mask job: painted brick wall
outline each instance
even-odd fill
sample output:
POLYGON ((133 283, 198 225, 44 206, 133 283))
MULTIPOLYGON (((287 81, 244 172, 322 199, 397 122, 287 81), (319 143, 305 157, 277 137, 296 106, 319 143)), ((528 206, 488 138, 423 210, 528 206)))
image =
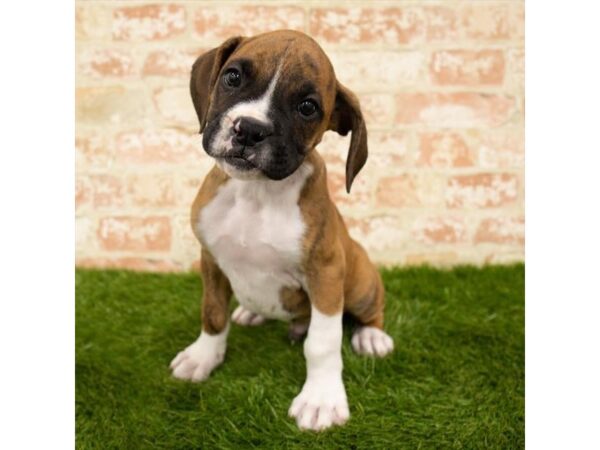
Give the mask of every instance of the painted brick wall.
POLYGON ((189 207, 203 177, 212 164, 201 147, 197 121, 188 92, 188 73, 196 56, 234 34, 248 35, 279 28, 301 29, 314 37, 330 56, 339 79, 358 94, 368 123, 370 158, 354 184, 351 196, 344 192, 344 161, 348 140, 329 132, 318 149, 328 162, 331 191, 353 235, 363 243, 378 263, 450 265, 460 263, 506 262, 524 259, 524 5, 522 1, 321 1, 205 2, 77 1, 76 6, 76 259, 79 266, 118 267, 160 271, 187 270, 199 261, 199 246, 192 235, 188 218, 189 207))

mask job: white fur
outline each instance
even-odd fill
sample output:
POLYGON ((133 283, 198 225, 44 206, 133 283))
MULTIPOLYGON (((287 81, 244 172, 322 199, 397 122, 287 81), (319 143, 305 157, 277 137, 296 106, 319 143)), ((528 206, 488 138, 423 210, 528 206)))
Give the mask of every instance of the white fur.
POLYGON ((291 175, 283 180, 276 181, 267 179, 255 180, 230 179, 220 187, 212 201, 202 209, 196 225, 196 232, 203 237, 203 242, 227 277, 238 300, 245 309, 266 318, 289 320, 292 315, 281 306, 279 293, 283 287, 297 288, 301 286, 302 277, 300 267, 305 226, 298 203, 300 192, 314 168, 306 161, 291 175))
POLYGON ((392 338, 383 331, 375 327, 359 327, 354 333, 352 339, 352 346, 355 351, 360 354, 371 355, 382 357, 389 353, 393 350, 394 346, 392 338))
POLYGON ((226 342, 229 329, 229 323, 226 327, 220 334, 214 335, 210 335, 202 331, 198 339, 177 355, 170 364, 173 376, 176 378, 194 381, 203 381, 209 376, 213 369, 223 362, 226 349, 226 342))
MULTIPOLYGON (((237 103, 224 113, 220 121, 219 128, 212 140, 210 145, 215 155, 221 155, 232 149, 232 140, 234 132, 234 122, 241 117, 251 117, 262 122, 270 122, 268 115, 271 106, 273 94, 281 73, 281 62, 276 72, 263 95, 259 98, 237 103)), ((223 163, 219 165, 227 173, 235 177, 236 170, 227 163, 223 163)))
POLYGON ((233 321, 239 325, 246 326, 255 326, 260 325, 264 323, 266 319, 262 316, 254 313, 239 305, 234 311, 231 316, 233 321))
POLYGON ((343 365, 341 353, 342 335, 342 312, 329 316, 321 313, 313 306, 311 310, 311 319, 307 337, 304 344, 304 350, 307 366, 307 377, 301 392, 293 401, 288 414, 295 418, 299 427, 303 429, 321 430, 336 424, 343 424, 349 417, 349 412, 346 394, 342 378, 342 369, 343 365))

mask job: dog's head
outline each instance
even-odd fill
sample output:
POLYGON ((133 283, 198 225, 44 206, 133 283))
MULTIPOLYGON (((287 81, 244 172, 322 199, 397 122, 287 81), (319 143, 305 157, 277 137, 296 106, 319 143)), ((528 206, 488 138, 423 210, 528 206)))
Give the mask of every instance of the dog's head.
POLYGON ((198 116, 205 151, 216 160, 220 167, 232 177, 249 179, 265 177, 275 180, 286 178, 300 166, 306 156, 320 141, 325 130, 333 130, 342 135, 352 132, 346 167, 346 187, 349 192, 353 179, 367 160, 367 135, 365 123, 356 96, 337 81, 330 61, 316 42, 303 33, 285 30, 268 33, 249 38, 231 37, 220 46, 199 57, 193 65, 190 84, 192 100, 198 116))

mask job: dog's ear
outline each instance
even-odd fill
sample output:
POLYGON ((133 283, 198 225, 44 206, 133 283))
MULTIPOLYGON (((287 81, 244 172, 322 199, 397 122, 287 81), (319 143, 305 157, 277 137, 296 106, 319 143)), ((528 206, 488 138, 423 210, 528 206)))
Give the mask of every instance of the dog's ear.
POLYGON ((197 58, 192 67, 190 83, 190 90, 193 103, 195 109, 200 123, 200 133, 202 133, 206 125, 207 115, 210 104, 210 98, 219 73, 223 65, 240 44, 244 38, 237 36, 227 40, 220 46, 211 50, 197 58))
POLYGON ((337 81, 337 90, 334 109, 332 113, 328 129, 335 131, 344 137, 350 131, 352 132, 349 150, 346 162, 346 189, 349 194, 352 183, 354 179, 366 162, 368 154, 367 137, 366 125, 361 111, 358 99, 351 91, 337 81))

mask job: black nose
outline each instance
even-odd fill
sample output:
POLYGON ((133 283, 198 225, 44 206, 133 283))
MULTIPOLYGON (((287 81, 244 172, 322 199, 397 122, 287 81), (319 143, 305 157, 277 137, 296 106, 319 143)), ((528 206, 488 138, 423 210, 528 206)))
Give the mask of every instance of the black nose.
POLYGON ((273 134, 273 124, 266 123, 250 117, 242 117, 234 120, 234 129, 235 135, 234 139, 238 144, 251 147, 262 141, 267 137, 273 134))

